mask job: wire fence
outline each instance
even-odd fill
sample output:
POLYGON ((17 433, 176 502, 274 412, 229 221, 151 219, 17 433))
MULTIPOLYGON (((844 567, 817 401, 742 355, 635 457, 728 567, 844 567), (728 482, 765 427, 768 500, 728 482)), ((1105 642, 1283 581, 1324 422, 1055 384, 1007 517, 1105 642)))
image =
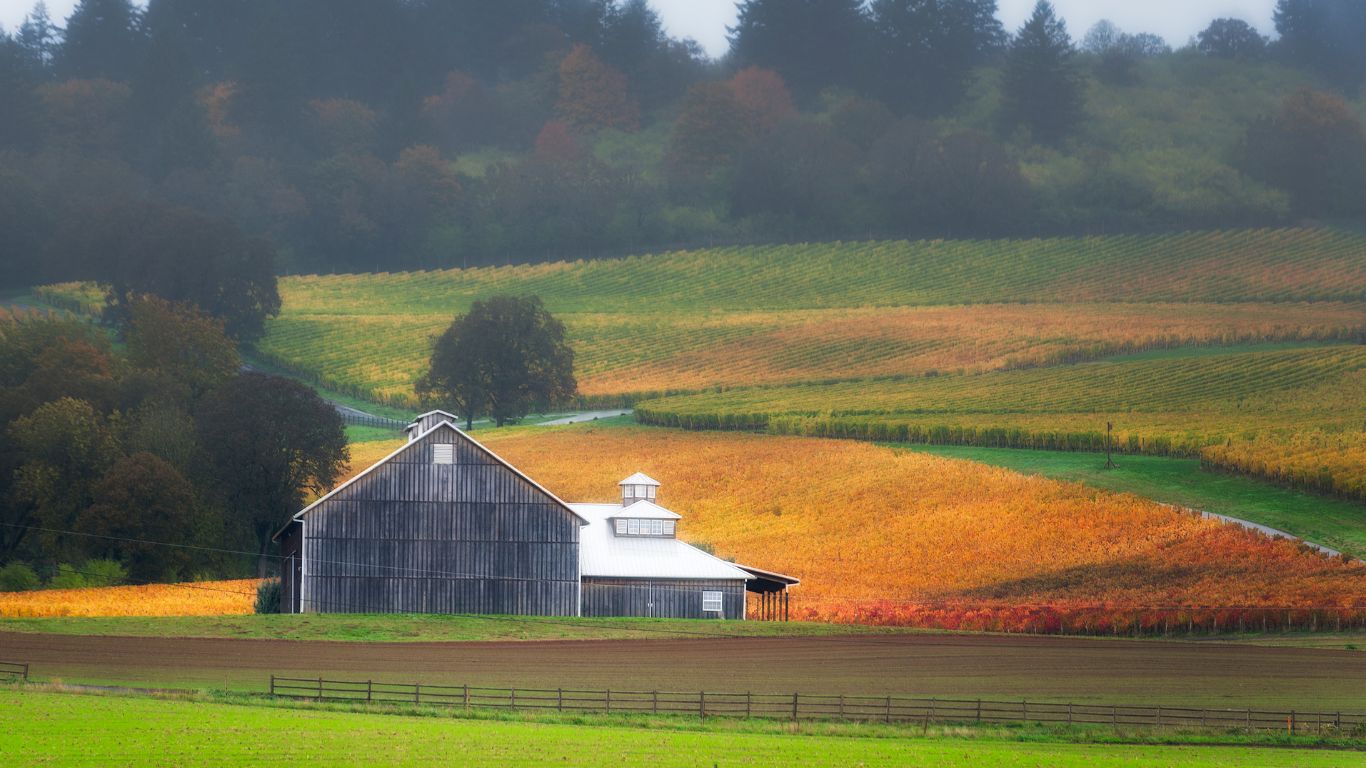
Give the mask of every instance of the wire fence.
POLYGON ((15 679, 26 682, 29 678, 29 664, 27 663, 0 661, 0 680, 6 680, 15 679))
POLYGON ((1169 728, 1207 728, 1286 731, 1296 733, 1366 732, 1366 714, 1341 712, 1299 712, 1295 710, 1213 709, 1158 705, 1112 705, 973 699, 958 699, 789 693, 686 692, 621 690, 505 688, 271 676, 270 694, 277 697, 318 701, 424 704, 476 709, 586 713, 659 714, 715 718, 888 723, 1039 723, 1169 728))

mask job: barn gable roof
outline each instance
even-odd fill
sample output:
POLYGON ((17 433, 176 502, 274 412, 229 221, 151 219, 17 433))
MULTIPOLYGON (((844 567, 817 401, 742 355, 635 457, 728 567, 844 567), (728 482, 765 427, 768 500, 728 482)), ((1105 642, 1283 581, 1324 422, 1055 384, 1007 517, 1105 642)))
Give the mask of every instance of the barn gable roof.
MULTIPOLYGON (((628 508, 602 504, 572 504, 574 508, 593 521, 581 534, 580 551, 580 572, 583 577, 618 578, 732 580, 747 581, 756 577, 740 567, 675 538, 667 537, 622 537, 614 535, 608 521, 616 517, 633 517, 632 511, 644 501, 628 508)), ((677 514, 659 508, 677 518, 677 514)))
POLYGON ((442 420, 416 436, 411 440, 367 468, 325 494, 291 517, 290 522, 276 532, 272 538, 277 538, 293 523, 301 520, 308 513, 365 477, 380 467, 418 445, 429 435, 444 427, 452 430, 461 438, 530 484, 580 521, 580 525, 588 525, 591 521, 554 494, 478 441, 472 438, 449 420, 442 420))

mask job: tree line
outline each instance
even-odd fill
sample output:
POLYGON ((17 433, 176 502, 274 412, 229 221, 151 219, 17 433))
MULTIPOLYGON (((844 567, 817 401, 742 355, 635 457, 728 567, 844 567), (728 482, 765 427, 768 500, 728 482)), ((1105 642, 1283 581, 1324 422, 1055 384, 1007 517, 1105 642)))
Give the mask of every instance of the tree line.
POLYGON ((309 496, 329 489, 347 465, 348 453, 340 416, 308 387, 294 381, 242 370, 237 346, 222 321, 191 305, 139 292, 122 297, 123 320, 117 333, 67 317, 20 312, 0 325, 0 521, 0 591, 110 581, 160 582, 245 573, 256 558, 259 573, 273 569, 271 535, 309 496))
MULTIPOLYGON (((0 238, 14 253, 0 265, 0 286, 84 277, 193 302, 228 321, 233 335, 249 341, 273 309, 265 275, 283 271, 392 270, 576 258, 712 242, 880 237, 975 237, 1274 224, 1297 218, 1356 218, 1366 204, 1366 135, 1352 101, 1366 75, 1366 7, 1352 0, 1278 0, 1274 42, 1237 19, 1217 19, 1179 51, 1155 35, 1103 23, 1077 37, 1045 0, 1016 31, 1003 28, 995 0, 744 0, 724 58, 709 60, 694 42, 671 38, 646 0, 156 0, 82 0, 67 20, 53 20, 41 2, 0 44, 0 238), (1219 150, 1151 150, 1165 135, 1121 147, 1091 128, 1102 105, 1161 88, 1161 72, 1179 82, 1247 74, 1251 88, 1276 88, 1282 99, 1208 141, 1219 150)), ((1204 116, 1199 99, 1181 105, 1197 126, 1204 116)))

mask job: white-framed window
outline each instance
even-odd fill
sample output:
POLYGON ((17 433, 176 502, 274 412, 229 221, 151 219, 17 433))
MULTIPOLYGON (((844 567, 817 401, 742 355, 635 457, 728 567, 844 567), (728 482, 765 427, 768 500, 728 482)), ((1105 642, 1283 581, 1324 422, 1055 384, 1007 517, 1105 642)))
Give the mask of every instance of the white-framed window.
POLYGON ((654 519, 650 521, 650 535, 657 536, 663 535, 663 520, 654 519))
POLYGON ((627 535, 628 530, 627 519, 618 519, 615 521, 616 531, 617 535, 627 535))
POLYGON ((702 608, 703 612, 714 612, 719 613, 723 611, 723 593, 719 591, 703 591, 702 596, 702 608))
POLYGON ((642 486, 642 488, 645 492, 645 497, 650 500, 654 500, 656 496, 656 488, 653 486, 642 486))
POLYGON ((432 463, 449 465, 454 464, 454 445, 437 443, 432 445, 432 463))
POLYGON ((628 524, 628 535, 640 535, 640 525, 641 521, 638 519, 629 519, 628 524))
POLYGON ((663 525, 662 535, 667 536, 675 536, 676 522, 672 520, 666 520, 662 521, 663 525))

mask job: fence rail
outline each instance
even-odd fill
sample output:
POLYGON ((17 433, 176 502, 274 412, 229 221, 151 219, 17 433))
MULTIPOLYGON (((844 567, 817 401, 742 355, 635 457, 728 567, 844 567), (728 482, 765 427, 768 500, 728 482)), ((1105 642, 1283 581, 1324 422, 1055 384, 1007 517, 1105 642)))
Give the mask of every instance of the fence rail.
POLYGON ((0 679, 13 677, 26 682, 29 677, 29 663, 0 661, 0 679))
POLYGON ((783 720, 834 720, 893 723, 1012 723, 1025 722, 1127 726, 1226 728, 1318 733, 1334 730, 1366 729, 1366 714, 1341 712, 1299 712, 1295 710, 1209 709, 1160 705, 1107 705, 1045 702, 848 695, 645 691, 638 690, 532 689, 287 677, 270 676, 271 696, 309 700, 443 705, 471 709, 690 715, 700 718, 757 718, 783 720))
POLYGON ((399 420, 367 414, 357 413, 353 411, 338 409, 338 413, 345 424, 374 427, 402 431, 407 427, 407 423, 399 420))

